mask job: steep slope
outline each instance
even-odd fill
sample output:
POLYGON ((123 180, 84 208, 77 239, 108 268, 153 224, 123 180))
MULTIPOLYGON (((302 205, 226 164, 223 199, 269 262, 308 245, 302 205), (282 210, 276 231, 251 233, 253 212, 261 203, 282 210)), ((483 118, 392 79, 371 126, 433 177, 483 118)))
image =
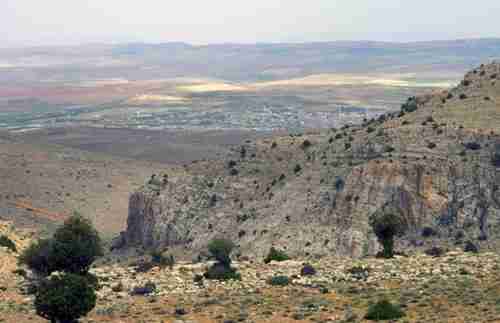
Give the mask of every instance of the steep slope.
POLYGON ((318 256, 334 254, 356 257, 377 252, 379 246, 368 223, 370 216, 379 212, 389 212, 402 218, 407 225, 406 237, 398 240, 398 248, 438 245, 461 245, 469 240, 484 248, 495 248, 500 236, 499 224, 500 214, 500 162, 496 157, 500 152, 500 64, 491 63, 467 74, 461 85, 449 91, 433 93, 423 97, 411 98, 402 107, 401 112, 385 115, 358 126, 348 126, 326 132, 287 136, 245 143, 224 161, 195 163, 181 169, 173 169, 152 179, 141 189, 131 195, 127 229, 116 242, 117 247, 167 248, 182 255, 202 256, 207 243, 212 237, 225 236, 237 242, 240 256, 261 257, 274 245, 295 256, 318 256))

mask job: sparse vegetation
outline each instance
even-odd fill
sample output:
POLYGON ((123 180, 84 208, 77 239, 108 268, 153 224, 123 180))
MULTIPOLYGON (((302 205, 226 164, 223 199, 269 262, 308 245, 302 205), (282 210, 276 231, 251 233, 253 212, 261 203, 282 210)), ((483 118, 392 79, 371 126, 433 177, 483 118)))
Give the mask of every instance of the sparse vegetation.
POLYGON ((264 260, 264 263, 268 264, 269 263, 272 261, 277 261, 279 262, 289 260, 290 258, 285 252, 277 249, 273 247, 272 246, 268 254, 264 260))
POLYGON ((0 235, 0 246, 5 247, 13 252, 17 252, 17 248, 15 243, 8 237, 4 235, 0 235))
POLYGON ((404 312, 402 311, 400 307, 393 304, 387 300, 382 300, 370 306, 366 315, 365 319, 374 321, 389 320, 396 320, 405 316, 404 312))
POLYGON ((290 284, 290 281, 289 277, 282 275, 277 275, 279 276, 274 276, 267 280, 268 284, 272 285, 273 286, 286 286, 290 284))

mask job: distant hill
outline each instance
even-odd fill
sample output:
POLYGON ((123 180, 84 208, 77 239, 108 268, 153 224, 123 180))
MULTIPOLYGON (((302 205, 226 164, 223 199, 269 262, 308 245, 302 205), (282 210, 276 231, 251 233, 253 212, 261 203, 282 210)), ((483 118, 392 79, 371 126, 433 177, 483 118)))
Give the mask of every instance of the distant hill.
POLYGON ((19 75, 23 75, 24 79, 36 81, 51 76, 56 79, 74 80, 121 77, 132 79, 175 77, 180 76, 203 76, 238 81, 275 80, 321 73, 405 73, 424 72, 433 77, 446 77, 445 73, 456 76, 478 64, 500 57, 500 39, 465 39, 467 40, 400 43, 358 41, 352 42, 287 43, 279 44, 220 44, 197 46, 181 43, 148 44, 138 43, 115 45, 91 45, 75 47, 46 47, 15 49, 0 49, 0 82, 19 80, 19 75), (26 73, 25 68, 29 68, 31 73, 26 73))

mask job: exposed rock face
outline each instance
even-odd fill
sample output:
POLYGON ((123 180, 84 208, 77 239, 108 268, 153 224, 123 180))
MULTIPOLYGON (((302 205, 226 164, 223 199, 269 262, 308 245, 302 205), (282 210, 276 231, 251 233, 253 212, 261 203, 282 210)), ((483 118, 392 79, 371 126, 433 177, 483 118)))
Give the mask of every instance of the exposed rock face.
POLYGON ((389 205, 403 218, 408 228, 404 238, 398 240, 398 248, 439 244, 460 244, 468 240, 477 241, 483 248, 495 246, 499 236, 500 202, 500 171, 493 162, 500 140, 500 121, 496 128, 463 127, 453 107, 464 104, 462 94, 480 99, 469 102, 476 110, 484 106, 492 118, 500 119, 500 86, 491 81, 491 74, 500 68, 497 64, 491 64, 468 76, 469 81, 449 92, 439 93, 408 101, 406 113, 388 115, 359 126, 353 126, 323 133, 274 138, 275 145, 269 139, 246 145, 224 161, 194 163, 182 171, 169 171, 169 181, 161 185, 153 182, 131 196, 127 231, 123 234, 123 242, 128 246, 141 246, 147 248, 168 248, 196 256, 203 251, 210 239, 220 236, 228 237, 237 243, 241 255, 263 257, 272 245, 283 249, 293 256, 338 254, 355 257, 377 253, 379 246, 368 223, 369 216, 389 205), (424 227, 432 227, 438 236, 429 239, 421 236, 424 227), (303 144, 306 139, 313 144, 309 146, 303 144), (483 100, 486 92, 489 100, 483 100))

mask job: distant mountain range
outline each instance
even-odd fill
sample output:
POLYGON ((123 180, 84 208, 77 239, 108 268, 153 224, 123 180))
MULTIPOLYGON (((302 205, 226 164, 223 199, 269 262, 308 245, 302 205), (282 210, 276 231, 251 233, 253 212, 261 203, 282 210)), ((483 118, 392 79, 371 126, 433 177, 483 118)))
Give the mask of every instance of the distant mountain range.
POLYGON ((163 78, 186 76, 198 76, 218 78, 235 81, 251 81, 283 79, 321 73, 427 73, 435 78, 438 74, 461 75, 465 71, 482 62, 487 62, 500 57, 500 39, 463 39, 465 40, 397 43, 362 41, 349 41, 302 43, 218 44, 197 46, 184 43, 166 43, 156 44, 136 43, 113 45, 85 45, 74 47, 39 47, 16 49, 0 49, 0 82, 49 80, 66 80, 122 77, 130 79, 163 78))

